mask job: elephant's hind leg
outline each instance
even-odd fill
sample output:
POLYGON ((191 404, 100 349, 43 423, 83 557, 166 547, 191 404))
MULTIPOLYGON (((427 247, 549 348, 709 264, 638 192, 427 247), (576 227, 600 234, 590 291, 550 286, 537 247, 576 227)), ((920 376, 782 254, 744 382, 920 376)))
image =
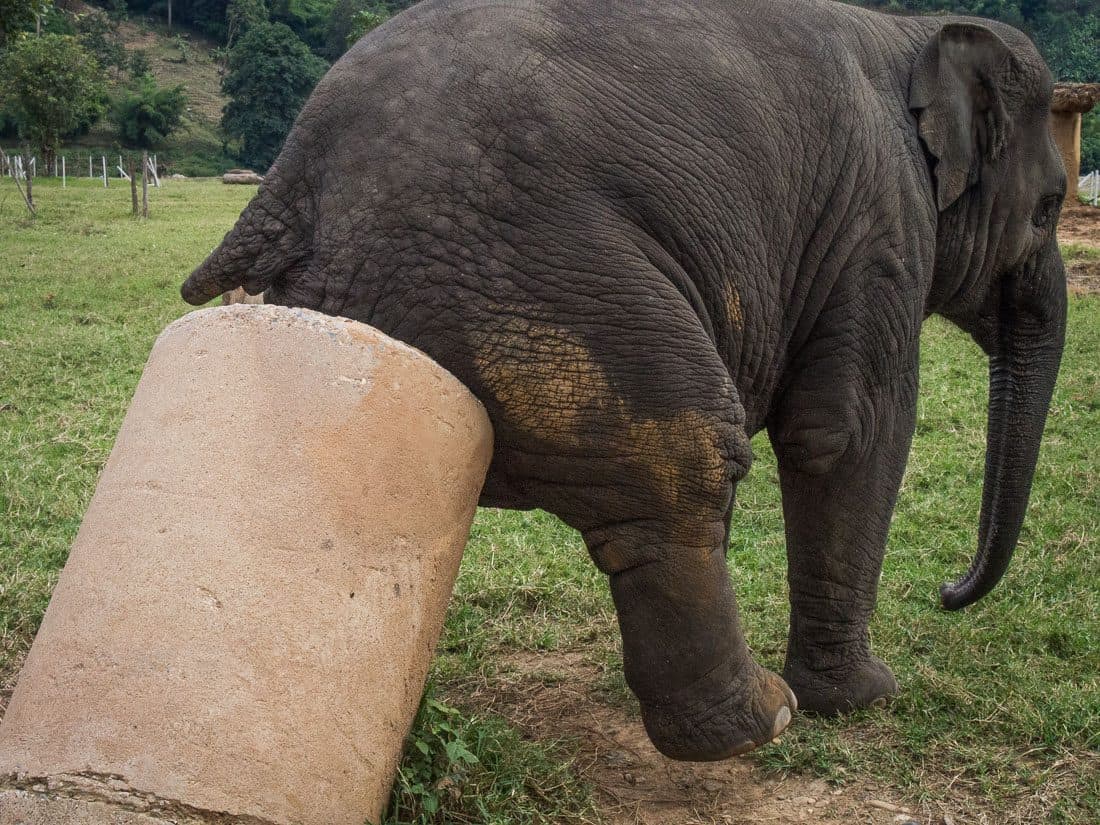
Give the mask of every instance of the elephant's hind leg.
POLYGON ((625 296, 621 310, 599 315, 599 322, 567 328, 525 323, 522 340, 511 337, 488 358, 481 377, 497 429, 497 466, 534 503, 551 511, 582 532, 593 559, 609 579, 621 629, 626 680, 641 702, 644 723, 654 744, 670 758, 713 761, 746 751, 771 740, 786 727, 796 706, 794 697, 781 678, 754 663, 743 638, 725 559, 728 516, 736 481, 746 472, 750 456, 743 415, 732 380, 697 319, 675 290, 654 278, 645 283, 652 296, 625 296))
POLYGON ((634 479, 635 493, 610 511, 598 503, 581 529, 595 562, 608 576, 621 628, 626 680, 640 700, 645 727, 657 748, 670 757, 687 760, 716 760, 743 753, 774 739, 787 725, 796 706, 794 696, 780 678, 755 664, 744 640, 725 558, 728 515, 736 480, 745 470, 735 457, 745 439, 739 426, 714 415, 669 410, 668 415, 650 420, 653 431, 661 433, 656 445, 625 432, 627 448, 641 449, 621 470, 622 477, 634 479))
MULTIPOLYGON (((705 545, 678 545, 673 535, 619 529, 614 543, 629 549, 633 567, 607 567, 607 545, 595 549, 593 553, 609 575, 623 638, 624 665, 627 681, 640 700, 643 720, 649 736, 661 752, 672 758, 696 761, 717 760, 744 753, 772 740, 786 728, 798 703, 783 679, 755 664, 742 635, 725 561, 724 549, 718 541, 705 545)), ((672 520, 664 527, 676 532, 677 524, 672 520)))

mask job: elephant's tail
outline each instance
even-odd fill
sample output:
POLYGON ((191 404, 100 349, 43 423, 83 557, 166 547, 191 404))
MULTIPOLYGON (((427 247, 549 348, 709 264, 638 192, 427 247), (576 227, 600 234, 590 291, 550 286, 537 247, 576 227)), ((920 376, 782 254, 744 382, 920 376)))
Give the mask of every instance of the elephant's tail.
POLYGON ((309 193, 296 192, 274 168, 234 226, 221 243, 187 279, 181 287, 181 294, 184 300, 193 305, 203 304, 222 293, 241 287, 251 295, 260 294, 311 254, 313 231, 309 193))

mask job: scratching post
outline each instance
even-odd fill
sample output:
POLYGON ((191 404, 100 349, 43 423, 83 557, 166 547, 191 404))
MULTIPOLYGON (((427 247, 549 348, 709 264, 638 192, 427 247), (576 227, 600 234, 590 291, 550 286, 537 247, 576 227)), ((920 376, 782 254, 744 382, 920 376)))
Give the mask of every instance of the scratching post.
POLYGON ((461 383, 422 354, 359 323, 281 307, 236 305, 194 312, 170 325, 156 342, 0 728, 0 825, 212 823, 355 825, 379 820, 422 689, 491 453, 491 429, 483 409, 461 383))

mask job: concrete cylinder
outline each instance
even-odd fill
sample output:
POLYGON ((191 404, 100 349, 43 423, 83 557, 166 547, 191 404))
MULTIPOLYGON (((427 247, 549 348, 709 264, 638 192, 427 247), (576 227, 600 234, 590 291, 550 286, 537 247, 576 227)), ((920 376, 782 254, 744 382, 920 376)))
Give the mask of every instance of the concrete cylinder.
POLYGON ((1076 111, 1053 111, 1051 118, 1051 129, 1058 149, 1062 157, 1067 176, 1067 184, 1065 203, 1076 204, 1080 171, 1080 144, 1082 117, 1081 113, 1076 111))
POLYGON ((235 305, 195 312, 171 324, 157 340, 0 727, 0 824, 69 823, 132 825, 193 822, 358 825, 380 819, 420 696, 491 454, 491 430, 485 411, 461 383, 426 356, 364 325, 307 311, 268 306, 235 305))

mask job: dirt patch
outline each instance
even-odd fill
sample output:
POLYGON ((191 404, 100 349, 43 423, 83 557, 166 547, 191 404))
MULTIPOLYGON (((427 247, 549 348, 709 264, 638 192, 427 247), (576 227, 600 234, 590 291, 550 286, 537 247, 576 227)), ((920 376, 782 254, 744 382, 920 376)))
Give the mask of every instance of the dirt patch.
POLYGON ((1067 278, 1071 292, 1079 294, 1100 294, 1100 207, 1080 205, 1064 207, 1058 226, 1058 240, 1063 246, 1072 245, 1098 251, 1096 255, 1070 255, 1065 258, 1067 278))
POLYGON ((1100 248, 1100 208, 1081 204, 1063 207, 1057 230, 1059 242, 1063 244, 1074 243, 1100 248))
POLYGON ((1100 294, 1100 259, 1086 260, 1066 260, 1067 279, 1071 292, 1078 294, 1100 294))
POLYGON ((603 669, 580 653, 517 653, 504 657, 499 678, 480 684, 473 695, 451 697, 457 702, 499 715, 531 737, 546 740, 566 739, 575 750, 575 765, 580 776, 595 787, 601 815, 615 825, 733 825, 816 823, 820 825, 895 825, 908 820, 938 825, 943 821, 943 811, 926 806, 904 804, 889 790, 852 782, 836 789, 821 780, 804 777, 771 778, 747 759, 737 758, 715 763, 684 763, 666 759, 650 744, 637 714, 598 694, 603 669))

